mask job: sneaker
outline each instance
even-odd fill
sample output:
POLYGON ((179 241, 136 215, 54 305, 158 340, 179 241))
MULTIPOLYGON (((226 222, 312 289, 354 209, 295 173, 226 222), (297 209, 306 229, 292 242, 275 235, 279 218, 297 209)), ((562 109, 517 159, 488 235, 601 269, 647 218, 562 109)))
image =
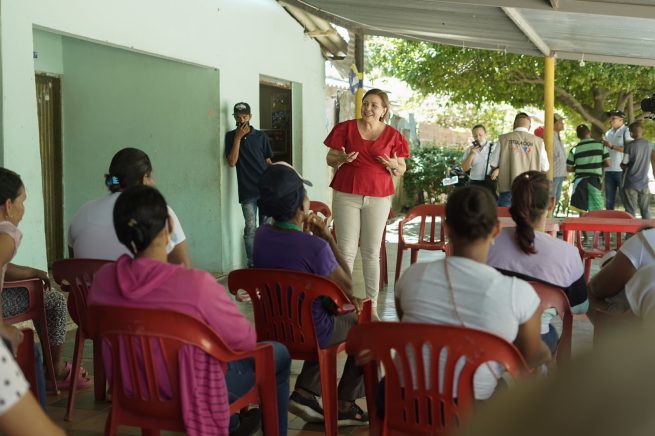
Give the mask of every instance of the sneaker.
POLYGON ((361 409, 355 402, 352 402, 348 411, 340 411, 338 414, 338 426, 349 426, 364 425, 368 424, 369 420, 368 414, 361 409))
POLYGON ((301 418, 307 422, 324 422, 323 410, 313 394, 310 399, 294 391, 290 396, 288 410, 295 415, 301 418))
POLYGON ((260 430, 261 426, 261 412, 259 408, 254 408, 239 414, 239 425, 235 431, 229 435, 233 436, 252 436, 260 430))

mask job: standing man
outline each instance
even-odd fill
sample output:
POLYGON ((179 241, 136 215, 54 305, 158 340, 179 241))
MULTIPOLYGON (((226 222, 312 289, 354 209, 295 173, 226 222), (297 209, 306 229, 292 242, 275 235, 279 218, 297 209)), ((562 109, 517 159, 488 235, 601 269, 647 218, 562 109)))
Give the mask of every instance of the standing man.
POLYGON ((578 210, 585 211, 601 210, 603 206, 601 186, 601 179, 603 172, 603 168, 609 167, 610 163, 609 149, 601 143, 591 137, 591 131, 587 125, 582 124, 576 127, 576 133, 580 141, 576 146, 572 148, 568 156, 567 163, 567 170, 574 173, 573 193, 571 198, 570 205, 578 210))
POLYGON ((495 148, 495 144, 487 140, 485 125, 477 124, 472 129, 473 143, 465 151, 461 165, 464 171, 470 171, 469 180, 471 185, 481 186, 489 189, 493 196, 497 198, 496 186, 495 182, 486 179, 490 172, 490 168, 491 154, 495 148))
POLYGON ((492 153, 491 158, 491 167, 494 168, 491 174, 491 178, 498 181, 498 207, 511 207, 511 186, 515 176, 530 170, 546 172, 549 168, 549 162, 542 139, 530 133, 531 119, 526 113, 522 112, 515 116, 514 131, 500 136, 498 145, 492 153))
POLYGON ((609 113, 610 117, 610 129, 604 134, 603 144, 610 149, 610 156, 611 164, 605 171, 604 181, 605 183, 605 201, 607 210, 614 210, 615 204, 616 194, 621 185, 622 172, 621 165, 623 158, 624 145, 632 140, 628 128, 624 123, 624 113, 619 110, 614 110, 609 113))
POLYGON ((245 221, 244 240, 248 267, 253 267, 253 248, 255 232, 257 227, 257 217, 260 225, 263 221, 263 216, 258 212, 257 203, 259 196, 259 189, 258 185, 261 175, 268 166, 272 164, 272 150, 267 135, 251 127, 249 123, 252 117, 250 106, 246 103, 240 102, 234 106, 233 114, 237 128, 226 133, 225 138, 225 156, 230 166, 237 168, 238 195, 245 221))
POLYGON ((553 153, 553 174, 552 191, 555 201, 555 208, 559 204, 561 195, 563 182, 567 176, 567 155, 566 150, 560 136, 560 132, 564 129, 564 118, 558 114, 554 114, 554 120, 553 153))
POLYGON ((643 137, 643 127, 641 123, 637 121, 630 124, 629 128, 629 132, 634 141, 625 144, 622 165, 624 174, 623 186, 621 190, 624 206, 626 211, 634 216, 638 207, 640 211, 642 219, 651 219, 649 208, 650 198, 649 183, 648 185, 649 167, 655 169, 655 152, 651 143, 643 137))

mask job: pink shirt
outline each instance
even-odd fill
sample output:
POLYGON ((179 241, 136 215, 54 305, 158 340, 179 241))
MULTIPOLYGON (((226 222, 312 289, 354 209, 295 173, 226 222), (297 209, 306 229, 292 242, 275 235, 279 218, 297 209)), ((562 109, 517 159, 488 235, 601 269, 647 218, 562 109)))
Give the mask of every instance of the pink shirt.
MULTIPOLYGON (((2 221, 0 224, 0 233, 5 233, 9 235, 14 241, 14 251, 12 255, 12 259, 16 256, 17 251, 22 239, 22 232, 12 223, 8 221, 2 221)), ((7 264, 2 266, 0 273, 0 292, 1 294, 4 284, 4 279, 7 267, 7 264)))
MULTIPOLYGON (((256 344, 256 334, 251 324, 240 312, 223 287, 207 272, 161 262, 146 258, 133 259, 124 254, 117 262, 102 267, 95 276, 89 299, 89 305, 108 305, 143 308, 169 309, 189 314, 203 320, 235 351, 252 350, 256 344)), ((178 357, 180 364, 180 391, 185 425, 188 435, 228 435, 229 405, 223 365, 196 348, 186 346, 178 357)), ((166 362, 156 361, 157 374, 166 374, 166 362)), ((170 382, 163 380, 160 390, 170 396, 170 382)), ((109 355, 105 354, 104 359, 106 368, 111 368, 109 355)), ((162 356, 155 352, 155 358, 162 356)), ((131 390, 131 386, 126 386, 126 390, 131 390)))
POLYGON ((409 146, 405 138, 396 129, 387 125, 380 136, 374 141, 362 139, 357 124, 357 120, 349 120, 336 125, 325 140, 324 144, 333 149, 340 150, 345 147, 346 153, 359 152, 358 156, 354 161, 341 165, 337 170, 330 186, 339 192, 378 197, 386 197, 395 193, 392 176, 381 163, 377 161, 377 157, 386 155, 390 157, 395 156, 405 158, 409 156, 409 146))

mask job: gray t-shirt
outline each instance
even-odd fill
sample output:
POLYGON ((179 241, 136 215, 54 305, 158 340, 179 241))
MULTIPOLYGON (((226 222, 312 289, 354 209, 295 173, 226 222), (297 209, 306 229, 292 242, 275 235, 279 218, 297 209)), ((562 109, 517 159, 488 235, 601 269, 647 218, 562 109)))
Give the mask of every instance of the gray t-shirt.
POLYGON ((625 144, 623 163, 629 165, 625 172, 624 185, 625 189, 631 189, 642 190, 648 188, 648 181, 649 169, 651 161, 651 154, 653 147, 651 143, 643 137, 625 144))

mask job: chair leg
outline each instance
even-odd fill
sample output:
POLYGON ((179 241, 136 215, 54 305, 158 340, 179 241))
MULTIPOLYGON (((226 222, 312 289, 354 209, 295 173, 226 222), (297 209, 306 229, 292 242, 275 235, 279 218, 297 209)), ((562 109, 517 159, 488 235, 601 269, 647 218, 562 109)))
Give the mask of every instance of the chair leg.
POLYGON ((40 319, 41 333, 42 331, 40 339, 42 347, 43 357, 45 361, 46 368, 49 374, 50 379, 54 388, 56 395, 59 395, 60 391, 57 385, 56 380, 56 375, 53 362, 51 348, 45 316, 40 319))
POLYGON ((592 264, 592 258, 585 258, 584 261, 584 270, 585 282, 589 283, 592 264))
POLYGON ((109 413, 106 420, 105 427, 105 436, 112 436, 116 434, 118 426, 116 422, 115 416, 113 412, 113 408, 114 407, 110 408, 109 413))
POLYGON ((417 262, 418 256, 418 249, 411 249, 411 264, 415 264, 417 262))
POLYGON ((67 421, 72 421, 73 412, 75 403, 75 397, 76 395, 79 370, 81 366, 81 362, 83 354, 85 338, 79 327, 78 327, 76 335, 75 345, 70 377, 71 377, 71 381, 69 389, 68 403, 67 405, 66 414, 64 418, 67 421))
POLYGON ((106 398, 106 380, 103 361, 102 358, 102 348, 100 344, 96 344, 95 339, 93 342, 93 355, 94 377, 94 395, 96 401, 104 401, 106 398))
POLYGON ((397 256, 396 263, 395 278, 395 282, 397 282, 399 278, 402 265, 403 248, 400 242, 399 241, 397 256))
POLYGON ((324 417, 325 434, 329 436, 336 436, 338 432, 338 398, 336 372, 336 352, 328 349, 319 351, 319 356, 320 378, 321 382, 324 417))

